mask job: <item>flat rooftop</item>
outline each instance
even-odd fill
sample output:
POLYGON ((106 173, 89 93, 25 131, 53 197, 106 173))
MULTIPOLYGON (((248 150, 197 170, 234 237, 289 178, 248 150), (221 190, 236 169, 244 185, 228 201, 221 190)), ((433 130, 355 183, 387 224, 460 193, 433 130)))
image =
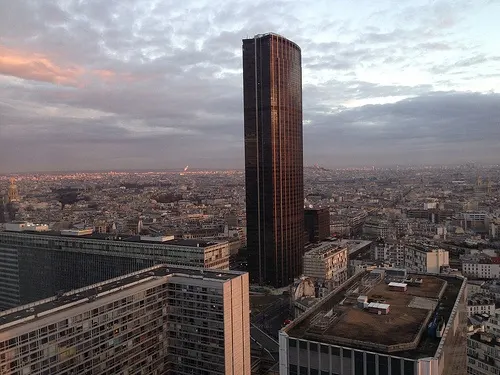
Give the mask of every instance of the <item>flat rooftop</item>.
POLYGON ((349 248, 348 249, 349 255, 353 255, 359 251, 364 249, 371 245, 374 241, 364 240, 352 240, 342 239, 340 240, 336 239, 332 239, 332 243, 336 243, 340 246, 349 248))
POLYGON ((168 265, 158 265, 146 269, 106 281, 70 291, 63 294, 0 312, 0 334, 5 331, 18 324, 22 324, 26 321, 35 320, 50 314, 51 310, 57 309, 57 312, 64 310, 65 304, 70 308, 74 307, 80 300, 82 304, 97 301, 102 297, 125 292, 127 288, 146 283, 161 278, 176 276, 182 276, 195 279, 204 280, 217 281, 222 283, 245 274, 245 272, 221 270, 205 269, 193 267, 184 267, 168 265))
POLYGON ((322 242, 311 244, 306 247, 304 256, 309 257, 316 257, 323 256, 329 254, 333 254, 342 250, 346 249, 346 246, 342 246, 335 241, 322 241, 322 242))
POLYGON ((342 346, 355 347, 382 353, 399 353, 396 355, 414 358, 434 356, 439 344, 440 340, 427 336, 427 326, 439 302, 439 313, 447 324, 464 280, 450 276, 409 275, 409 277, 422 279, 422 283, 419 287, 408 284, 406 292, 391 290, 384 279, 370 273, 363 273, 353 278, 341 289, 330 295, 290 325, 282 330, 291 337, 309 340, 342 346), (378 302, 390 305, 390 312, 386 315, 378 315, 358 306, 358 296, 368 296, 368 302, 378 302))
POLYGON ((27 230, 25 231, 17 232, 5 231, 0 233, 12 234, 16 234, 20 236, 27 235, 34 235, 55 237, 67 240, 76 240, 80 239, 89 240, 105 240, 121 242, 146 243, 144 244, 183 246, 190 247, 199 247, 203 248, 227 242, 227 240, 215 241, 211 241, 192 239, 174 239, 161 242, 152 240, 150 241, 143 239, 138 235, 120 234, 97 233, 78 235, 61 235, 59 231, 44 231, 40 232, 27 230))

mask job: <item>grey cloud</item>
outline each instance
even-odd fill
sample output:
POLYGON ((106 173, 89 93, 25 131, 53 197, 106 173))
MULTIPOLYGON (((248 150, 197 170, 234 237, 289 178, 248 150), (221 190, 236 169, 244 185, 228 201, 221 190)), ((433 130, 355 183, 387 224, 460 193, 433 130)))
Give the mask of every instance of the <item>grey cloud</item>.
POLYGON ((448 44, 440 42, 428 42, 426 43, 422 43, 418 45, 418 49, 428 50, 443 51, 447 51, 452 49, 452 47, 448 44))
POLYGON ((478 55, 474 55, 467 58, 463 58, 454 62, 451 62, 447 64, 443 64, 439 65, 431 66, 430 71, 436 74, 450 73, 451 74, 467 72, 472 72, 463 69, 465 68, 469 68, 491 62, 496 63, 496 61, 500 61, 500 56, 487 56, 483 54, 478 55))
MULTIPOLYGON (((499 149, 500 130, 497 119, 500 115, 500 94, 449 93, 437 92, 403 100, 394 104, 376 105, 369 105, 353 109, 347 109, 335 114, 320 116, 313 120, 313 126, 309 128, 308 140, 309 144, 315 144, 315 150, 324 149, 316 143, 330 141, 334 147, 346 142, 356 146, 389 152, 396 150, 417 153, 427 148, 442 147, 443 151, 462 143, 462 153, 471 157, 479 157, 484 150, 471 148, 468 144, 474 142, 499 149), (329 140, 327 134, 332 134, 329 140), (336 134, 341 134, 337 139, 336 134)), ((449 154, 448 159, 457 155, 449 154)))
POLYGON ((454 95, 448 94, 419 99, 414 102, 402 102, 392 105, 362 107, 358 110, 346 111, 338 115, 325 118, 323 126, 305 133, 305 153, 307 162, 333 166, 416 164, 422 163, 435 164, 453 164, 477 160, 488 162, 498 162, 497 157, 500 151, 500 132, 494 119, 498 114, 499 97, 481 98, 463 97, 454 102, 454 95), (451 115, 445 108, 437 110, 439 105, 452 105, 451 115), (485 112, 476 111, 477 105, 485 112), (430 109, 430 114, 424 110, 430 109), (479 104, 484 99, 485 103, 479 104))
MULTIPOLYGON (((362 81, 354 75, 358 67, 379 67, 390 63, 393 70, 415 60, 426 50, 447 51, 446 47, 460 48, 442 32, 429 32, 430 25, 440 17, 425 13, 413 24, 385 33, 373 25, 357 31, 349 22, 330 21, 327 14, 315 25, 307 24, 292 11, 290 2, 242 1, 193 3, 189 10, 183 2, 127 0, 86 1, 20 0, 0 5, 0 45, 24 57, 26 52, 40 55, 63 72, 70 70, 75 87, 48 84, 17 70, 15 76, 32 80, 0 79, 0 160, 11 160, 8 155, 17 155, 8 168, 14 169, 89 168, 157 168, 188 164, 212 167, 242 167, 243 143, 241 56, 241 39, 265 31, 275 31, 289 37, 302 47, 305 77, 313 77, 321 83, 304 86, 304 118, 312 123, 305 126, 306 159, 321 163, 342 157, 345 163, 371 160, 370 153, 379 155, 380 163, 386 158, 381 150, 404 156, 407 150, 442 149, 443 154, 457 155, 456 145, 470 138, 472 144, 486 144, 499 137, 498 131, 476 111, 497 115, 492 104, 486 105, 486 100, 498 101, 498 96, 479 97, 439 93, 427 95, 435 89, 432 85, 391 86, 362 81), (388 96, 412 97, 399 103, 350 109, 343 106, 345 102, 388 96), (320 32, 343 36, 342 41, 317 42, 315 35, 320 32), (486 123, 476 126, 479 130, 473 133, 471 123, 486 123), (326 74, 334 71, 336 80, 326 74)), ((401 13, 401 4, 395 11, 401 13)))

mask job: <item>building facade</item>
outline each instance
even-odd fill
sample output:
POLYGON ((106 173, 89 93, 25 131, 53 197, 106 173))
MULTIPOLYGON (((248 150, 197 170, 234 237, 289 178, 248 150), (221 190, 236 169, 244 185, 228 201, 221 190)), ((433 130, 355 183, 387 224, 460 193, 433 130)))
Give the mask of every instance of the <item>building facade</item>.
POLYGON ((0 373, 13 375, 30 374, 80 374, 84 375, 125 374, 148 374, 250 375, 250 346, 248 274, 236 272, 204 270, 188 267, 175 267, 160 265, 151 268, 0 313, 0 373))
POLYGON ((497 309, 492 317, 491 316, 484 325, 484 332, 477 332, 469 336, 467 342, 467 374, 478 375, 496 375, 500 374, 500 309, 497 309))
POLYGON ((391 263, 396 267, 401 267, 413 272, 434 273, 441 273, 441 267, 445 267, 449 266, 449 252, 445 250, 421 244, 409 244, 394 242, 379 242, 374 249, 374 259, 380 261, 391 263))
POLYGON ((303 142, 302 117, 302 89, 301 50, 296 44, 279 35, 270 33, 258 35, 251 39, 243 39, 243 69, 245 160, 247 241, 250 276, 253 282, 279 287, 291 284, 301 273, 304 237, 303 142))
POLYGON ((227 241, 174 240, 162 242, 144 240, 134 237, 119 237, 91 235, 79 236, 62 235, 58 233, 0 232, 0 305, 0 310, 28 303, 54 295, 60 290, 66 291, 103 281, 161 263, 167 263, 209 268, 229 269, 229 246, 227 241))
POLYGON ((449 266, 449 252, 442 249, 430 249, 426 248, 410 246, 406 248, 405 257, 406 268, 411 271, 429 273, 441 273, 441 267, 449 266))
POLYGON ((326 281, 333 287, 339 286, 347 280, 348 268, 348 251, 347 247, 340 246, 332 242, 325 241, 318 244, 311 245, 306 247, 306 252, 304 255, 303 266, 304 268, 303 275, 317 280, 326 281))
POLYGON ((476 258, 472 257, 470 258, 464 258, 462 261, 462 270, 463 274, 467 276, 472 278, 485 279, 500 279, 500 259, 483 257, 485 258, 476 258))
POLYGON ((486 314, 491 316, 495 314, 496 305, 495 296, 488 294, 477 293, 479 294, 471 294, 467 301, 467 312, 469 317, 476 314, 486 314))
POLYGON ((326 207, 322 209, 304 209, 305 225, 305 229, 308 235, 308 241, 311 243, 316 243, 324 240, 330 237, 330 216, 329 211, 326 207))

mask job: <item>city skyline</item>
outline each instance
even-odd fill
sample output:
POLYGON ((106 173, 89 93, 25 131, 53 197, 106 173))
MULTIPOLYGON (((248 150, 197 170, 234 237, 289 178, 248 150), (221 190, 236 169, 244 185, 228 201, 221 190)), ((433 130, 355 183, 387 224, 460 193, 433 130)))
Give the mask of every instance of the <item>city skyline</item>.
POLYGON ((494 47, 499 32, 494 23, 500 4, 493 1, 457 1, 453 6, 444 1, 420 1, 402 4, 389 1, 379 3, 359 2, 354 6, 341 2, 318 2, 312 7, 293 1, 274 2, 262 8, 259 3, 232 1, 197 3, 192 7, 149 1, 130 1, 126 3, 108 2, 104 5, 70 2, 47 1, 31 4, 26 1, 0 5, 0 141, 1 173, 52 170, 168 168, 189 164, 204 168, 243 168, 243 118, 240 40, 246 36, 272 31, 285 35, 302 47, 304 63, 304 163, 328 167, 396 164, 459 163, 473 160, 494 163, 499 151, 500 75, 495 67, 500 58, 494 47))

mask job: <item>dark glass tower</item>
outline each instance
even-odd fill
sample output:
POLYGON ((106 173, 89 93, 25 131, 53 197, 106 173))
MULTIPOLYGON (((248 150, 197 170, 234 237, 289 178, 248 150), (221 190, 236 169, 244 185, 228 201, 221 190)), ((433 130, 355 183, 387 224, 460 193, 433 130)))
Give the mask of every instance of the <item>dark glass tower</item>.
POLYGON ((304 246, 303 138, 302 121, 302 93, 301 50, 296 44, 279 35, 270 33, 256 36, 252 39, 243 39, 244 127, 245 141, 246 201, 248 258, 250 276, 253 282, 281 287, 290 284, 302 271, 302 258, 304 246))

